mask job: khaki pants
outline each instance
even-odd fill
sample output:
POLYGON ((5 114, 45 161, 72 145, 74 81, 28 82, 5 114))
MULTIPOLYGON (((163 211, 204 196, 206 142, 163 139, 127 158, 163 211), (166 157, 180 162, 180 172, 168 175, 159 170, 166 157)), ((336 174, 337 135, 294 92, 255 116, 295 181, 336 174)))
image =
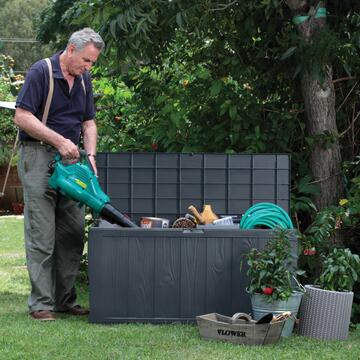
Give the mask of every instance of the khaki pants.
POLYGON ((22 144, 20 148, 18 171, 23 187, 25 208, 24 213, 26 258, 28 271, 31 284, 31 291, 28 303, 30 312, 41 310, 63 311, 76 305, 76 293, 74 285, 82 256, 83 248, 84 224, 84 208, 79 208, 78 204, 49 188, 48 183, 48 164, 54 157, 55 151, 44 145, 35 142, 22 144))

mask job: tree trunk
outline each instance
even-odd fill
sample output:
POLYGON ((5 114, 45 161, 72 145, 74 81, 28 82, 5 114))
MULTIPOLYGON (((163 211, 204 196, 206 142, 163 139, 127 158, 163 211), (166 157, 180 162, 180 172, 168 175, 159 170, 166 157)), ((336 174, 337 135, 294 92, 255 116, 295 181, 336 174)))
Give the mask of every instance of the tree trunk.
MULTIPOLYGON (((315 180, 320 189, 320 195, 314 199, 318 209, 319 210, 327 206, 337 204, 339 199, 344 195, 344 188, 342 174, 341 170, 342 164, 336 120, 335 101, 335 91, 332 79, 332 69, 330 63, 326 70, 324 82, 321 85, 318 80, 314 78, 308 73, 305 72, 302 77, 301 84, 302 93, 305 105, 307 132, 310 137, 315 138, 316 143, 311 151, 310 160, 310 167, 315 180), (319 140, 319 136, 325 134, 330 135, 334 137, 334 142, 326 146, 319 140)), ((299 33, 305 41, 309 42, 317 31, 326 25, 326 17, 315 18, 314 15, 317 9, 325 6, 323 1, 318 1, 316 8, 309 7, 309 1, 301 0, 287 0, 286 2, 294 15, 308 15, 307 20, 297 25, 297 29, 299 33)))
POLYGON ((337 139, 338 132, 336 123, 335 102, 335 92, 332 80, 332 71, 329 66, 325 81, 322 87, 319 85, 318 81, 313 79, 310 75, 306 74, 302 77, 301 86, 305 105, 307 133, 309 137, 314 137, 325 132, 334 136, 336 141, 330 145, 326 146, 320 141, 316 141, 312 149, 310 156, 310 167, 316 182, 320 189, 320 195, 314 199, 316 205, 319 210, 327 206, 337 204, 339 199, 343 196, 343 182, 341 164, 341 155, 339 143, 337 139))

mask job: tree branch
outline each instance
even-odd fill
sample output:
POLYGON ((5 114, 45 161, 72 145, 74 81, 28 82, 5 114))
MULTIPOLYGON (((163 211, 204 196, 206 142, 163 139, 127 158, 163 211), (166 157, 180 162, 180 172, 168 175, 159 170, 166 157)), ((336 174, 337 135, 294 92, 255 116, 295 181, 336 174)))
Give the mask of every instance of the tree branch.
POLYGON ((210 11, 222 11, 235 4, 238 3, 239 0, 235 0, 231 2, 230 2, 227 4, 218 4, 219 7, 217 8, 210 9, 210 11))

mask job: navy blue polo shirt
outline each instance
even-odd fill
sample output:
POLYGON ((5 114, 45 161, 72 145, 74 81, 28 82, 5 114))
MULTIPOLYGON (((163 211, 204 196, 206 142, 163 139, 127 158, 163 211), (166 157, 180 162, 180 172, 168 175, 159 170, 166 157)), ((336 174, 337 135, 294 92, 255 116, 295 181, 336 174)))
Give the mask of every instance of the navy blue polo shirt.
MULTIPOLYGON (((51 61, 54 81, 54 91, 47 121, 46 125, 50 128, 73 142, 77 145, 79 143, 83 121, 91 120, 95 118, 95 109, 94 105, 90 74, 86 71, 83 75, 86 91, 86 96, 84 91, 80 76, 75 77, 73 86, 70 93, 68 83, 64 78, 60 66, 59 58, 61 51, 50 58, 51 61)), ((16 106, 32 113, 41 121, 49 89, 49 76, 48 67, 45 60, 40 60, 31 66, 26 75, 25 82, 17 97, 16 106)), ((28 134, 20 130, 20 141, 33 140, 28 134)))

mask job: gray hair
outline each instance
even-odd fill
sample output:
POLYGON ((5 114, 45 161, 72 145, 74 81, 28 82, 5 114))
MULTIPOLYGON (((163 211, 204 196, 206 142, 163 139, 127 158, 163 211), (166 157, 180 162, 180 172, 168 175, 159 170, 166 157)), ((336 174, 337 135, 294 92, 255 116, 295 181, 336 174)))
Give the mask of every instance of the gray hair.
POLYGON ((84 49, 87 45, 92 44, 99 50, 102 51, 105 46, 105 44, 103 40, 100 35, 90 28, 87 27, 73 33, 70 37, 67 45, 74 44, 77 51, 84 49))

